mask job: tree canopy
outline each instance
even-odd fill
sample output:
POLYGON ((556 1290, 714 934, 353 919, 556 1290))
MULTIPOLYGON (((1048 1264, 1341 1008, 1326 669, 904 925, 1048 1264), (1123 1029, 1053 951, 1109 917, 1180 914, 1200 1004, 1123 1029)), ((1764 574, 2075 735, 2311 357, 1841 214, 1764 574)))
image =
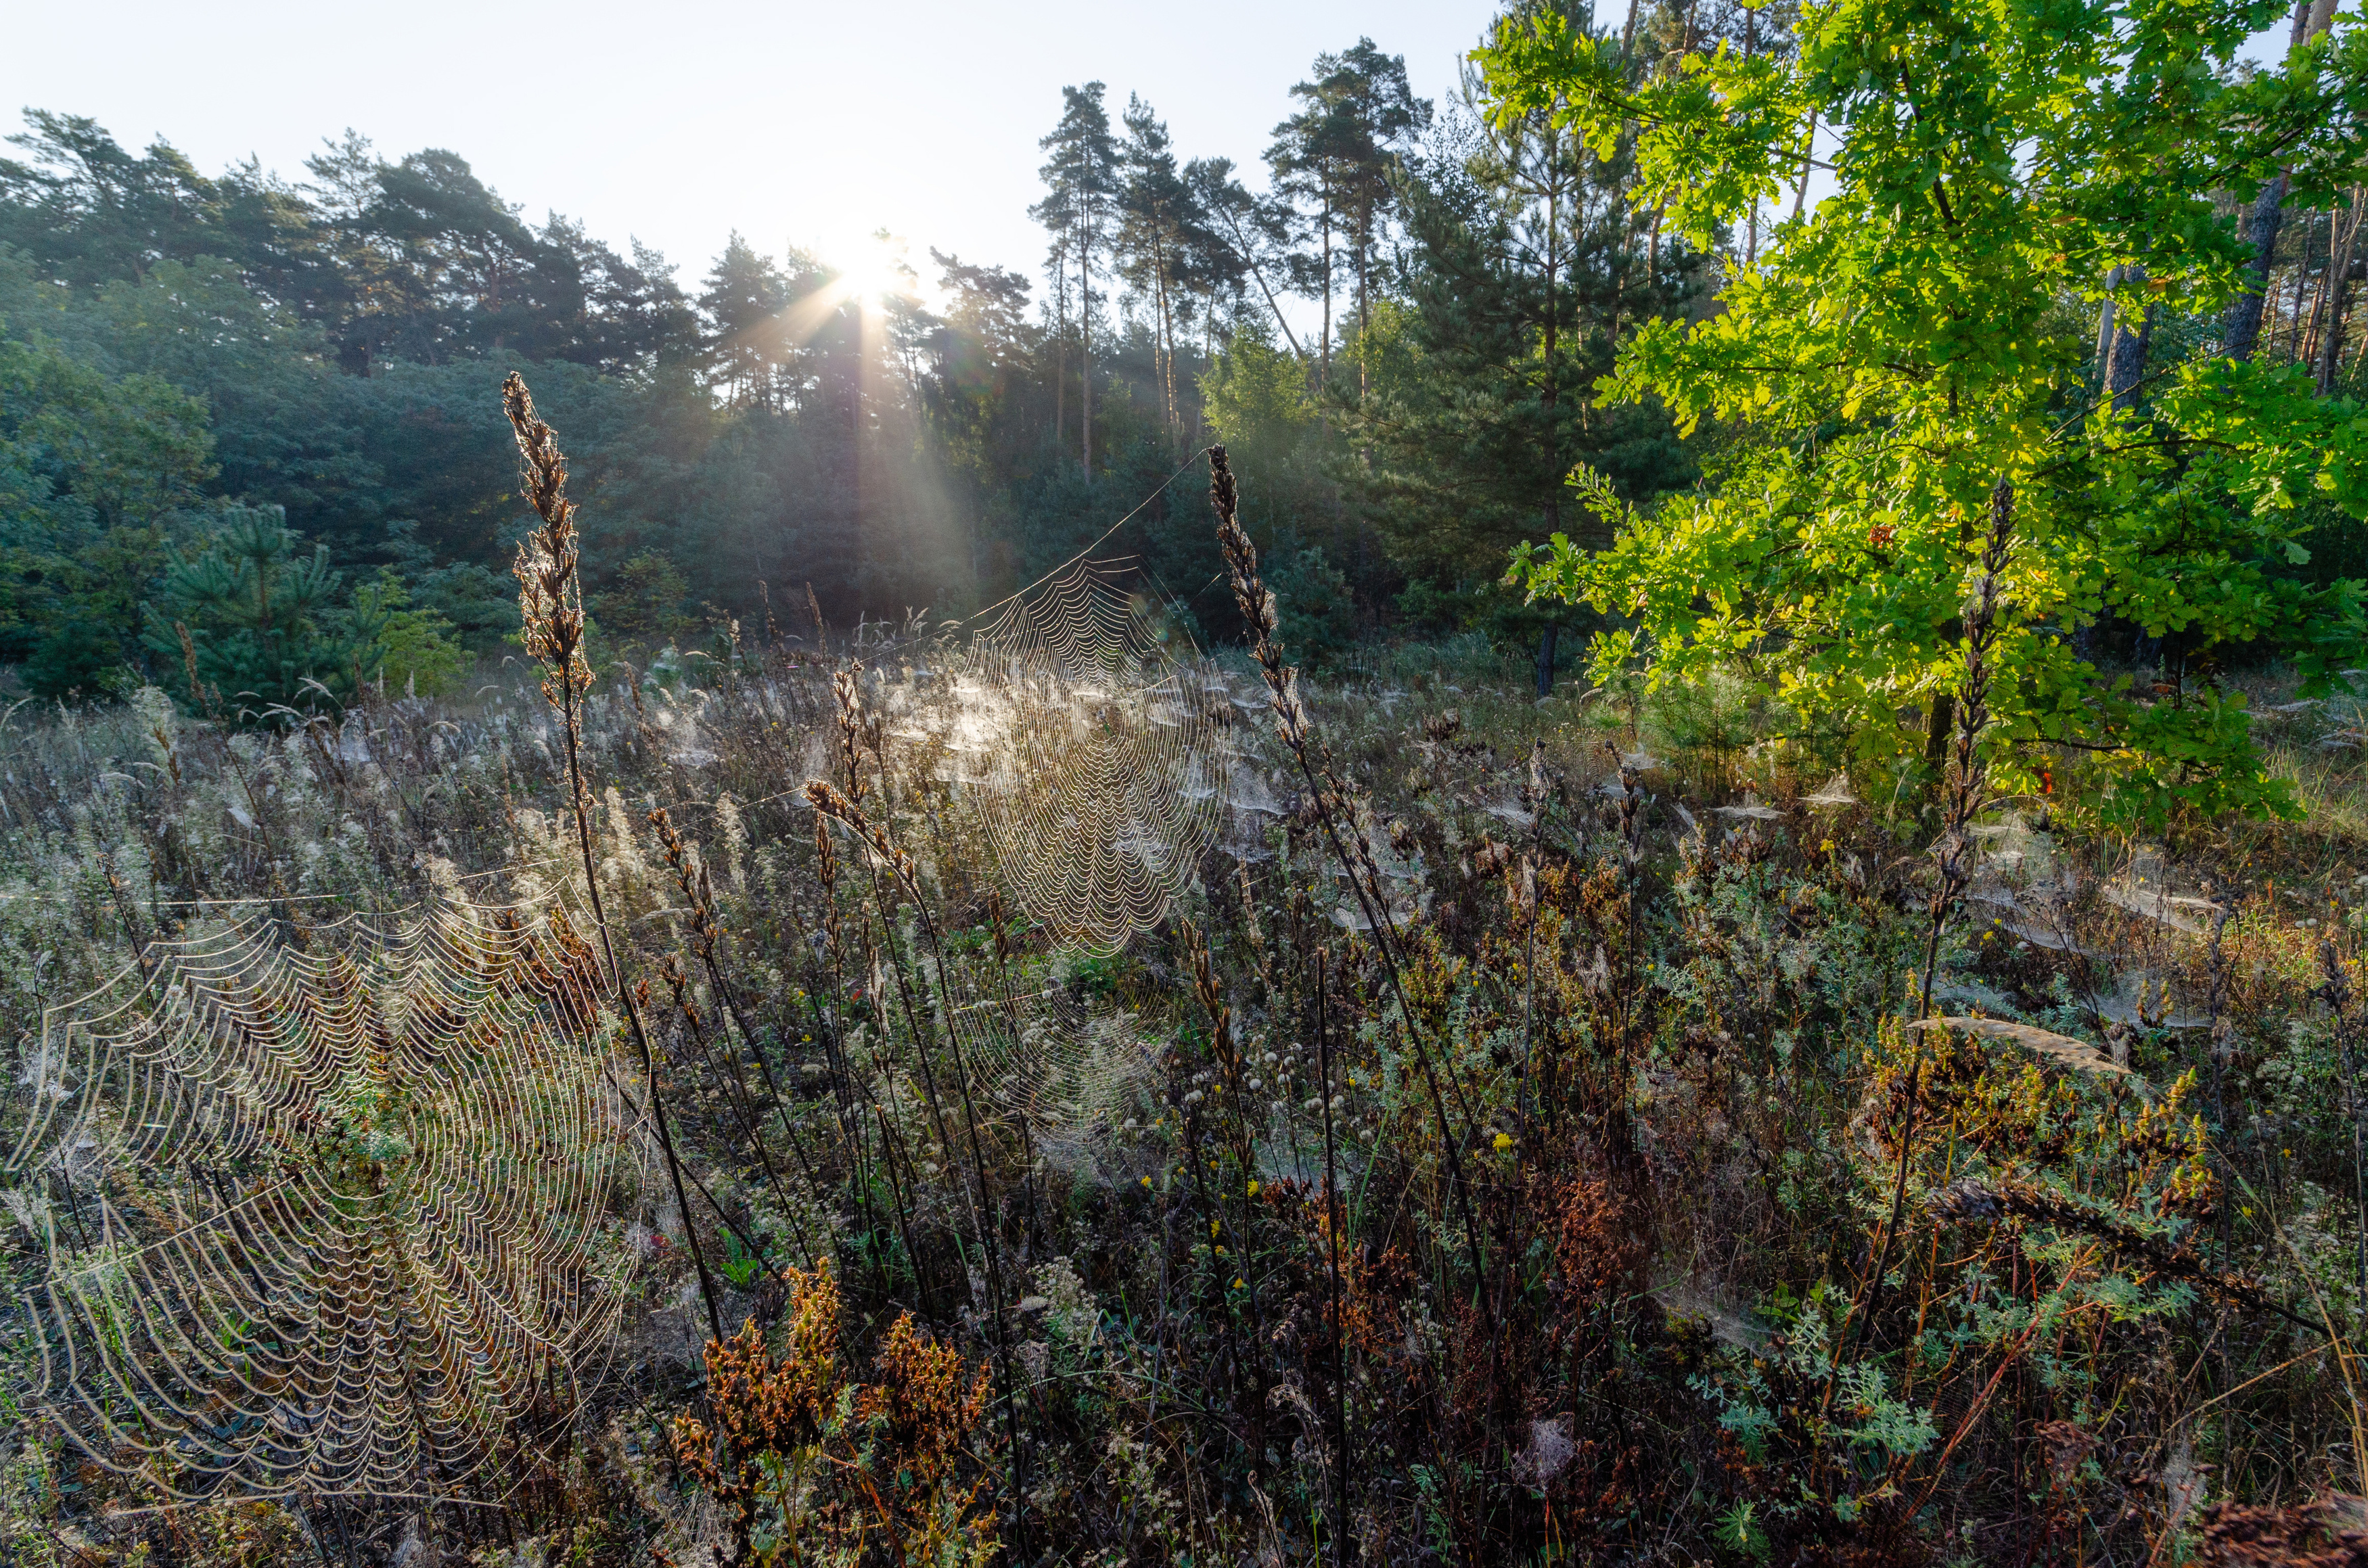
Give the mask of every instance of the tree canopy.
MULTIPOLYGON (((932 293, 875 286, 906 254, 893 235, 867 268, 735 233, 692 280, 635 240, 616 247, 559 213, 534 222, 449 149, 389 155, 347 131, 288 179, 249 164, 206 175, 164 140, 132 153, 88 119, 35 111, 0 170, 0 648, 42 694, 98 693, 167 673, 139 606, 169 602, 171 562, 202 559, 239 508, 275 508, 298 560, 330 552, 336 616, 403 615, 484 654, 516 629, 504 570, 521 517, 507 440, 484 410, 507 370, 531 364, 541 401, 570 430, 596 619, 628 645, 762 624, 780 633, 985 604, 1087 545, 1135 559, 1154 592, 1207 582, 1200 523, 1163 485, 1198 447, 1224 438, 1246 477, 1242 516, 1324 608, 1306 632, 1325 658, 1377 629, 1471 628, 1535 653, 1540 692, 1556 688, 1555 629, 1592 633, 1596 677, 1634 667, 1662 684, 1740 673, 1790 707, 1802 744, 1907 764, 1934 752, 1963 676, 1961 605, 2002 483, 2013 514, 1994 749, 2024 786, 2151 821, 2166 802, 2274 809, 2231 673, 2278 659, 2323 680, 2352 662, 2360 355, 2343 215, 2361 166, 2359 29, 2301 12, 2283 63, 2249 71, 2236 51, 2271 11, 2226 0, 2179 16, 2105 2, 1970 15, 1907 1, 1644 8, 1614 24, 1565 0, 1518 0, 1440 102, 1414 94, 1403 58, 1361 37, 1297 75, 1261 172, 1191 153, 1145 97, 1087 81, 1047 106, 1036 274, 926 248, 932 293), (2215 352, 2243 300, 2261 307, 2257 352, 2215 352)), ((1204 592, 1192 609, 1222 639, 1231 613, 1204 592)))
POLYGON ((1618 537, 1601 554, 1563 536, 1516 561, 1532 595, 1587 599, 1623 622, 1596 643, 1600 671, 1646 656, 1654 681, 1699 680, 1713 667, 1751 670, 1808 722, 1840 726, 1862 751, 1903 744, 1889 716, 1904 704, 1929 708, 1937 736, 1964 671, 1965 602, 1994 541, 2007 552, 1987 747, 2014 785, 2130 820, 2159 822, 2173 807, 2284 809, 2251 745, 2241 695, 2213 677, 2233 653, 2260 641, 2286 651, 2313 681, 2354 660, 2361 630, 2354 585, 2303 585, 2276 569, 2306 559, 2305 501, 2323 495, 2355 518, 2368 501, 2358 462, 2368 426, 2352 403, 2320 398, 2304 371, 2202 352, 2148 366, 2117 387, 2099 358, 2095 308, 2214 321, 2242 285, 2248 249, 2214 204, 2223 191, 2242 199, 2282 166, 2321 197, 2360 169, 2368 40, 2347 30, 2339 59, 2314 45, 2276 73, 2239 75, 2235 53, 2271 11, 2229 1, 2170 10, 2112 3, 1972 10, 1916 0, 1841 0, 1806 14, 1794 55, 1691 52, 1670 71, 1636 81, 1611 41, 1553 16, 1506 24, 1480 60, 1499 123, 1546 115, 1608 157, 1634 138, 1635 196, 1700 246, 1785 191, 1827 142, 1833 189, 1726 280, 1715 316, 1640 324, 1601 391, 1605 404, 1663 402, 1689 432, 1715 420, 1736 431, 1710 485, 1639 511, 1591 471, 1577 493, 1618 537), (2141 678, 2099 660, 2090 633, 2109 616, 2162 642, 2155 670, 2141 678))

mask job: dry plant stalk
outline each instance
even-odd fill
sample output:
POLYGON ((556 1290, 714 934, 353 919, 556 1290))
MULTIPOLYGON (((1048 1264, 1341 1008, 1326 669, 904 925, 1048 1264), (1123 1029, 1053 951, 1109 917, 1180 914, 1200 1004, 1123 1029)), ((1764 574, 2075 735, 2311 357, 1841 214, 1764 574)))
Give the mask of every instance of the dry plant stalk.
POLYGON ((1330 1413, 1333 1426, 1332 1555, 1337 1568, 1349 1561, 1351 1550, 1348 1527, 1350 1456, 1346 1416, 1346 1369, 1339 1239, 1341 1225, 1326 999, 1327 949, 1319 946, 1314 953, 1315 1030, 1317 1048, 1325 1169, 1324 1224, 1330 1313, 1331 1388, 1330 1413))
POLYGON ((2324 983, 2313 992, 2331 1011, 2352 1155, 2356 1210, 2361 1217, 2361 1231, 2357 1239, 2358 1281, 2363 1302, 2368 1302, 2368 1154, 2363 1153, 2362 1131, 2363 1110, 2356 1083, 2352 1048, 2357 1023, 2351 1010, 2352 988, 2344 962, 2333 941, 2321 941, 2317 954, 2324 983))
MULTIPOLYGON (((1277 600, 1258 574, 1256 546, 1238 521, 1238 488, 1223 443, 1210 447, 1212 504, 1218 519, 1218 540, 1239 610, 1252 635, 1251 653, 1269 688, 1278 731, 1299 767, 1326 833, 1349 881, 1406 1026, 1407 1035, 1430 1100, 1475 1282, 1484 1278, 1485 1254, 1460 1146, 1448 1119, 1440 1083, 1416 1013, 1403 988, 1393 939, 1396 936, 1376 863, 1360 833, 1344 838, 1335 808, 1346 802, 1326 767, 1319 768, 1296 668, 1288 665, 1274 639, 1278 625, 1277 600)), ((1495 1310, 1485 1290, 1479 1294, 1480 1308, 1493 1335, 1495 1310)))
MULTIPOLYGON (((863 844, 877 862, 885 864, 914 906, 930 950, 965 1128, 973 1182, 972 1218, 985 1259, 990 1309, 995 1325, 1001 1398, 1012 1453, 1014 1498, 1024 1499, 1027 1493, 1026 1460, 1016 1424, 1018 1380, 1012 1369, 1009 1324, 1005 1301, 1001 1253, 967 1064, 957 1023, 959 1010, 945 969, 942 939, 913 858, 855 802, 827 780, 813 779, 805 786, 805 799, 819 818, 837 822, 863 844)), ((877 727, 861 724, 852 676, 843 671, 838 684, 844 746, 851 782, 857 778, 858 734, 868 728, 876 740, 877 727)), ((912 1015, 916 1058, 939 1141, 951 1157, 954 1146, 946 1131, 918 1013, 912 1015)), ((1024 1559, 1027 1547, 1025 1513, 1016 1506, 1013 1520, 1024 1559)), ((884 898, 878 912, 883 932, 890 926, 884 898)))
MULTIPOLYGON (((718 961, 721 942, 726 931, 716 911, 712 879, 703 859, 695 858, 664 807, 653 809, 645 818, 657 836, 666 860, 690 911, 691 947, 701 964, 720 1015, 738 1035, 739 1043, 755 1060, 791 1150, 806 1177, 811 1190, 819 1190, 814 1164, 790 1118, 787 1099, 765 1053, 746 1024, 745 1014, 718 961)), ((729 1033, 723 1034, 723 1052, 744 1101, 753 1099, 741 1077, 739 1057, 729 1033)), ((750 1136, 768 1176, 772 1175, 771 1160, 752 1131, 750 1136)), ((801 1243, 813 1256, 800 1224, 801 1243)))
POLYGON ((513 572, 519 585, 524 644, 544 671, 541 691, 561 719, 570 798, 593 920, 599 937, 609 983, 641 1058, 653 1118, 700 1282, 713 1340, 724 1337, 718 1300, 701 1247, 665 1110, 654 1055, 634 992, 619 960, 603 904, 589 827, 592 798, 585 780, 581 754, 582 703, 593 679, 583 652, 584 626, 574 504, 565 496, 566 461, 551 427, 539 417, 523 379, 513 371, 503 383, 503 400, 521 457, 521 483, 541 524, 521 540, 513 572))
MULTIPOLYGON (((1968 830, 1974 818, 1990 803, 1987 770, 1977 743, 1988 719, 1988 696, 1993 672, 1989 660, 1997 640, 2001 578, 2008 562, 2014 527, 2014 490, 2003 477, 1995 483, 1990 497, 1991 525, 1981 559, 1982 574, 1964 608, 1964 676, 1958 697, 1953 756, 1945 803, 1943 831, 1931 848, 1941 874, 1930 905, 1917 1017, 1930 1017, 1941 944, 1949 919, 1972 880, 1976 846, 1968 830)), ((1907 1097, 1891 1205, 1874 1253, 1855 1331, 1861 1339, 1880 1299, 1888 1255, 1904 1216, 1908 1169, 1919 1106, 1924 1049, 1922 1031, 1916 1031, 1907 1073, 1907 1097)))

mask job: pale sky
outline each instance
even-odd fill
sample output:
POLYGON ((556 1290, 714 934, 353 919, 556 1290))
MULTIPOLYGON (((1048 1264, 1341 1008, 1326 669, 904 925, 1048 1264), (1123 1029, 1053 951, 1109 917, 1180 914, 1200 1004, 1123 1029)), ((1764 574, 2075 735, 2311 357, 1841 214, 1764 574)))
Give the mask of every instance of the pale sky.
MULTIPOLYGON (((1178 157, 1229 155, 1254 189, 1264 185, 1263 152, 1316 52, 1349 47, 1360 34, 1406 59, 1415 92, 1441 104, 1456 91, 1459 55, 1477 41, 1497 8, 1492 0, 1038 0, 1027 6, 913 0, 895 6, 702 0, 665 9, 609 0, 416 0, 402 6, 323 6, 316 0, 119 0, 103 9, 35 0, 12 7, 9 50, 0 53, 0 128, 12 134, 24 107, 92 116, 135 152, 161 133, 210 175, 251 153, 291 179, 324 139, 355 128, 389 158, 430 146, 456 152, 532 222, 556 209, 621 251, 632 235, 664 251, 691 292, 734 228, 774 256, 794 243, 843 265, 877 255, 864 238, 882 227, 903 238, 927 285, 928 246, 1039 276, 1046 239, 1025 214, 1041 194, 1039 139, 1059 117, 1062 85, 1104 80, 1114 126, 1131 91, 1143 95, 1168 122, 1178 157)), ((2248 51, 2272 62, 2284 49, 2282 19, 2248 51)))
POLYGON ((135 152, 161 133, 209 175, 251 153, 292 179, 324 138, 355 128, 389 158, 433 145, 457 153, 533 222, 555 208, 622 252, 629 234, 664 250, 691 291, 734 228, 773 255, 796 243, 839 260, 880 227, 905 237, 927 278, 928 246, 1038 275, 1046 242, 1025 211, 1041 196, 1039 140, 1058 119, 1062 85, 1104 80, 1114 126, 1132 90, 1167 119, 1178 156, 1230 155, 1255 189, 1264 185, 1262 153, 1315 55, 1366 37, 1405 58, 1416 93, 1440 101, 1454 92, 1458 56, 1478 40, 1496 7, 1487 0, 1199 0, 1190 6, 1133 0, 1038 0, 1028 6, 914 0, 896 6, 700 0, 688 5, 424 0, 400 6, 322 5, 316 0, 124 0, 100 8, 34 0, 11 8, 10 49, 0 52, 0 119, 13 134, 27 106, 94 117, 135 152))

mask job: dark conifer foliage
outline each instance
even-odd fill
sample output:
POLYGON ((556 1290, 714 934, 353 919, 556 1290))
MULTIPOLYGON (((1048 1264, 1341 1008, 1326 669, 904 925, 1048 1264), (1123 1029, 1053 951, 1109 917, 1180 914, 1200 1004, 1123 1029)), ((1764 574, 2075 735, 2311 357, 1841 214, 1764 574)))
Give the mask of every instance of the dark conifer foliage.
MULTIPOLYGON (((51 643, 78 650, 69 688, 104 687, 91 670, 155 670, 134 606, 163 594, 167 557, 207 550, 235 506, 271 507, 359 585, 392 571, 412 606, 482 653, 513 631, 502 571, 520 527, 506 440, 481 417, 486 392, 519 365, 575 436, 591 603, 639 604, 625 570, 683 586, 666 616, 621 608, 615 622, 697 641, 791 603, 841 624, 962 613, 1081 548, 1152 496, 1100 549, 1142 559, 1150 586, 1190 595, 1204 634, 1237 634, 1194 533, 1157 488, 1190 453, 1223 438, 1246 464, 1243 521, 1326 609, 1321 648, 1339 653, 1376 629, 1474 630, 1530 650, 1551 682, 1559 611, 1525 608, 1500 584, 1509 547, 1563 531, 1585 542, 1607 526, 1571 500, 1565 477, 1583 461, 1636 506, 1694 483, 1714 429, 1681 442, 1655 406, 1597 407, 1595 386, 1640 323, 1701 315, 1808 197, 1798 179, 1701 245, 1643 204, 1629 147, 1586 148, 1547 113, 1483 124, 1469 83, 1440 104, 1414 93, 1404 58, 1362 37, 1298 75, 1254 187, 1231 161, 1179 145, 1154 102, 1096 81, 1064 88, 1041 145, 1045 258, 1034 274, 895 240, 855 279, 826 257, 737 232, 690 271, 628 235, 620 243, 492 188, 454 149, 389 153, 348 129, 285 176, 251 161, 209 174, 163 139, 134 152, 90 118, 34 109, 0 168, 0 468, 6 478, 0 663, 51 643), (910 290, 877 290, 875 275, 902 267, 910 290)), ((2360 333, 2346 334, 2356 209, 2281 231, 2266 342, 2336 392, 2358 379, 2360 333)), ((1630 81, 1651 81, 1690 48, 1771 62, 1793 56, 1797 6, 1670 0, 1591 18, 1559 0, 1519 0, 1517 20, 1555 14, 1611 45, 1630 81)), ((2353 552, 2334 538, 2302 572, 2331 571, 2353 552)))
POLYGON ((1565 517, 1565 475, 1582 460, 1611 475, 1628 495, 1642 500, 1690 481, 1691 456, 1658 411, 1595 408, 1594 383, 1611 369, 1621 337, 1642 321, 1684 310, 1707 297, 1714 258, 1670 243, 1653 256, 1640 244, 1626 192, 1634 175, 1625 159, 1596 159, 1570 134, 1536 122, 1516 135, 1485 134, 1468 116, 1452 116, 1423 157, 1399 166, 1393 192, 1410 241, 1402 255, 1398 290, 1363 347, 1361 391, 1343 382, 1333 390, 1347 451, 1339 469, 1345 489, 1409 577, 1409 608, 1437 624, 1474 620, 1534 635, 1546 624, 1497 588, 1510 545, 1559 531, 1604 534, 1595 518, 1565 517))

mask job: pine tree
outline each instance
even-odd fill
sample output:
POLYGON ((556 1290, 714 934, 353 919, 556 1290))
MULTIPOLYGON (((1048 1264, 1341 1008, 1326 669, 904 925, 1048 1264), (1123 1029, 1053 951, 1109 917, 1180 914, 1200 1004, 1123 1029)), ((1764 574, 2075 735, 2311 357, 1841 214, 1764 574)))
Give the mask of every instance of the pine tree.
POLYGON ((1155 373, 1160 383, 1164 416, 1172 433, 1181 431, 1175 369, 1175 321, 1189 229, 1201 220, 1194 192, 1178 173, 1167 126, 1156 119, 1150 106, 1131 94, 1125 113, 1124 183, 1119 204, 1121 221, 1115 244, 1120 276, 1153 304, 1155 326, 1155 373))
POLYGON ((425 294, 427 309, 405 324, 394 345, 407 358, 433 363, 461 352, 513 351, 540 359, 558 347, 555 326, 581 311, 581 287, 564 253, 555 253, 519 216, 520 209, 484 184, 464 159, 446 150, 428 149, 377 169, 379 194, 368 220, 417 281, 413 291, 425 294))
POLYGON ((1313 76, 1291 89, 1304 107, 1279 125, 1267 155, 1278 191, 1309 210, 1299 214, 1301 233, 1316 241, 1315 252, 1296 257, 1295 280, 1302 291, 1321 299, 1322 334, 1318 347, 1319 384, 1329 381, 1336 240, 1347 249, 1352 269, 1359 332, 1368 325, 1372 259, 1381 226, 1394 204, 1390 177, 1397 146, 1429 123, 1431 105, 1412 96, 1402 56, 1385 56, 1365 37, 1354 48, 1316 57, 1313 76))
POLYGON ((759 254, 734 230, 708 278, 698 304, 712 329, 709 349, 712 378, 723 388, 729 406, 772 409, 779 405, 774 371, 780 357, 780 319, 791 298, 791 284, 773 259, 759 254))
POLYGON ((215 184, 199 176, 185 155, 161 139, 135 157, 92 119, 34 109, 25 115, 31 129, 8 140, 33 155, 30 165, 0 158, 0 242, 30 254, 55 276, 86 288, 118 277, 138 283, 158 261, 187 261, 229 248, 222 222, 222 196, 215 184))
POLYGON ((279 507, 225 506, 222 529, 202 553, 175 559, 165 570, 164 606, 147 606, 144 642, 156 665, 184 687, 190 662, 200 689, 184 689, 181 697, 200 709, 217 707, 249 722, 273 723, 315 706, 324 691, 334 700, 348 699, 379 662, 382 615, 335 611, 344 577, 330 567, 325 546, 302 557, 279 507), (185 629, 190 641, 186 660, 181 637, 185 629))
POLYGON ((1051 155, 1041 172, 1049 194, 1030 210, 1030 216, 1054 234, 1053 258, 1056 274, 1064 265, 1075 268, 1079 292, 1077 336, 1081 353, 1081 467, 1090 475, 1093 464, 1092 374, 1093 280, 1109 251, 1115 230, 1114 207, 1121 189, 1119 152, 1104 105, 1105 84, 1096 81, 1080 87, 1064 86, 1064 115, 1054 130, 1039 142, 1051 155))
POLYGON ((625 375, 645 375, 685 359, 697 342, 697 319, 690 301, 674 278, 675 267, 658 252, 633 240, 630 260, 588 234, 581 223, 552 213, 539 234, 554 265, 571 273, 574 313, 552 323, 552 357, 625 375))
POLYGON ((1427 611, 1538 637, 1541 696, 1550 687, 1557 631, 1556 615, 1518 611, 1496 585, 1513 543, 1563 528, 1565 478, 1581 460, 1609 474, 1628 497, 1644 498, 1686 480, 1690 461, 1663 415, 1641 408, 1607 413, 1593 406, 1592 385, 1611 368, 1618 341, 1637 321, 1668 312, 1701 286, 1702 256, 1670 246, 1660 276, 1650 274, 1622 210, 1626 163, 1600 159, 1541 116, 1491 135, 1459 115, 1399 185, 1409 238, 1405 300, 1383 312, 1366 358, 1372 381, 1362 401, 1339 387, 1330 401, 1347 449, 1338 466, 1344 492, 1373 518, 1385 546, 1410 579, 1409 602, 1427 611))
POLYGON ((426 283, 386 242, 376 222, 383 163, 367 139, 348 128, 341 140, 329 142, 305 163, 313 182, 302 189, 320 217, 328 267, 336 283, 324 291, 316 312, 336 343, 341 369, 367 378, 401 332, 403 324, 427 310, 426 283))

